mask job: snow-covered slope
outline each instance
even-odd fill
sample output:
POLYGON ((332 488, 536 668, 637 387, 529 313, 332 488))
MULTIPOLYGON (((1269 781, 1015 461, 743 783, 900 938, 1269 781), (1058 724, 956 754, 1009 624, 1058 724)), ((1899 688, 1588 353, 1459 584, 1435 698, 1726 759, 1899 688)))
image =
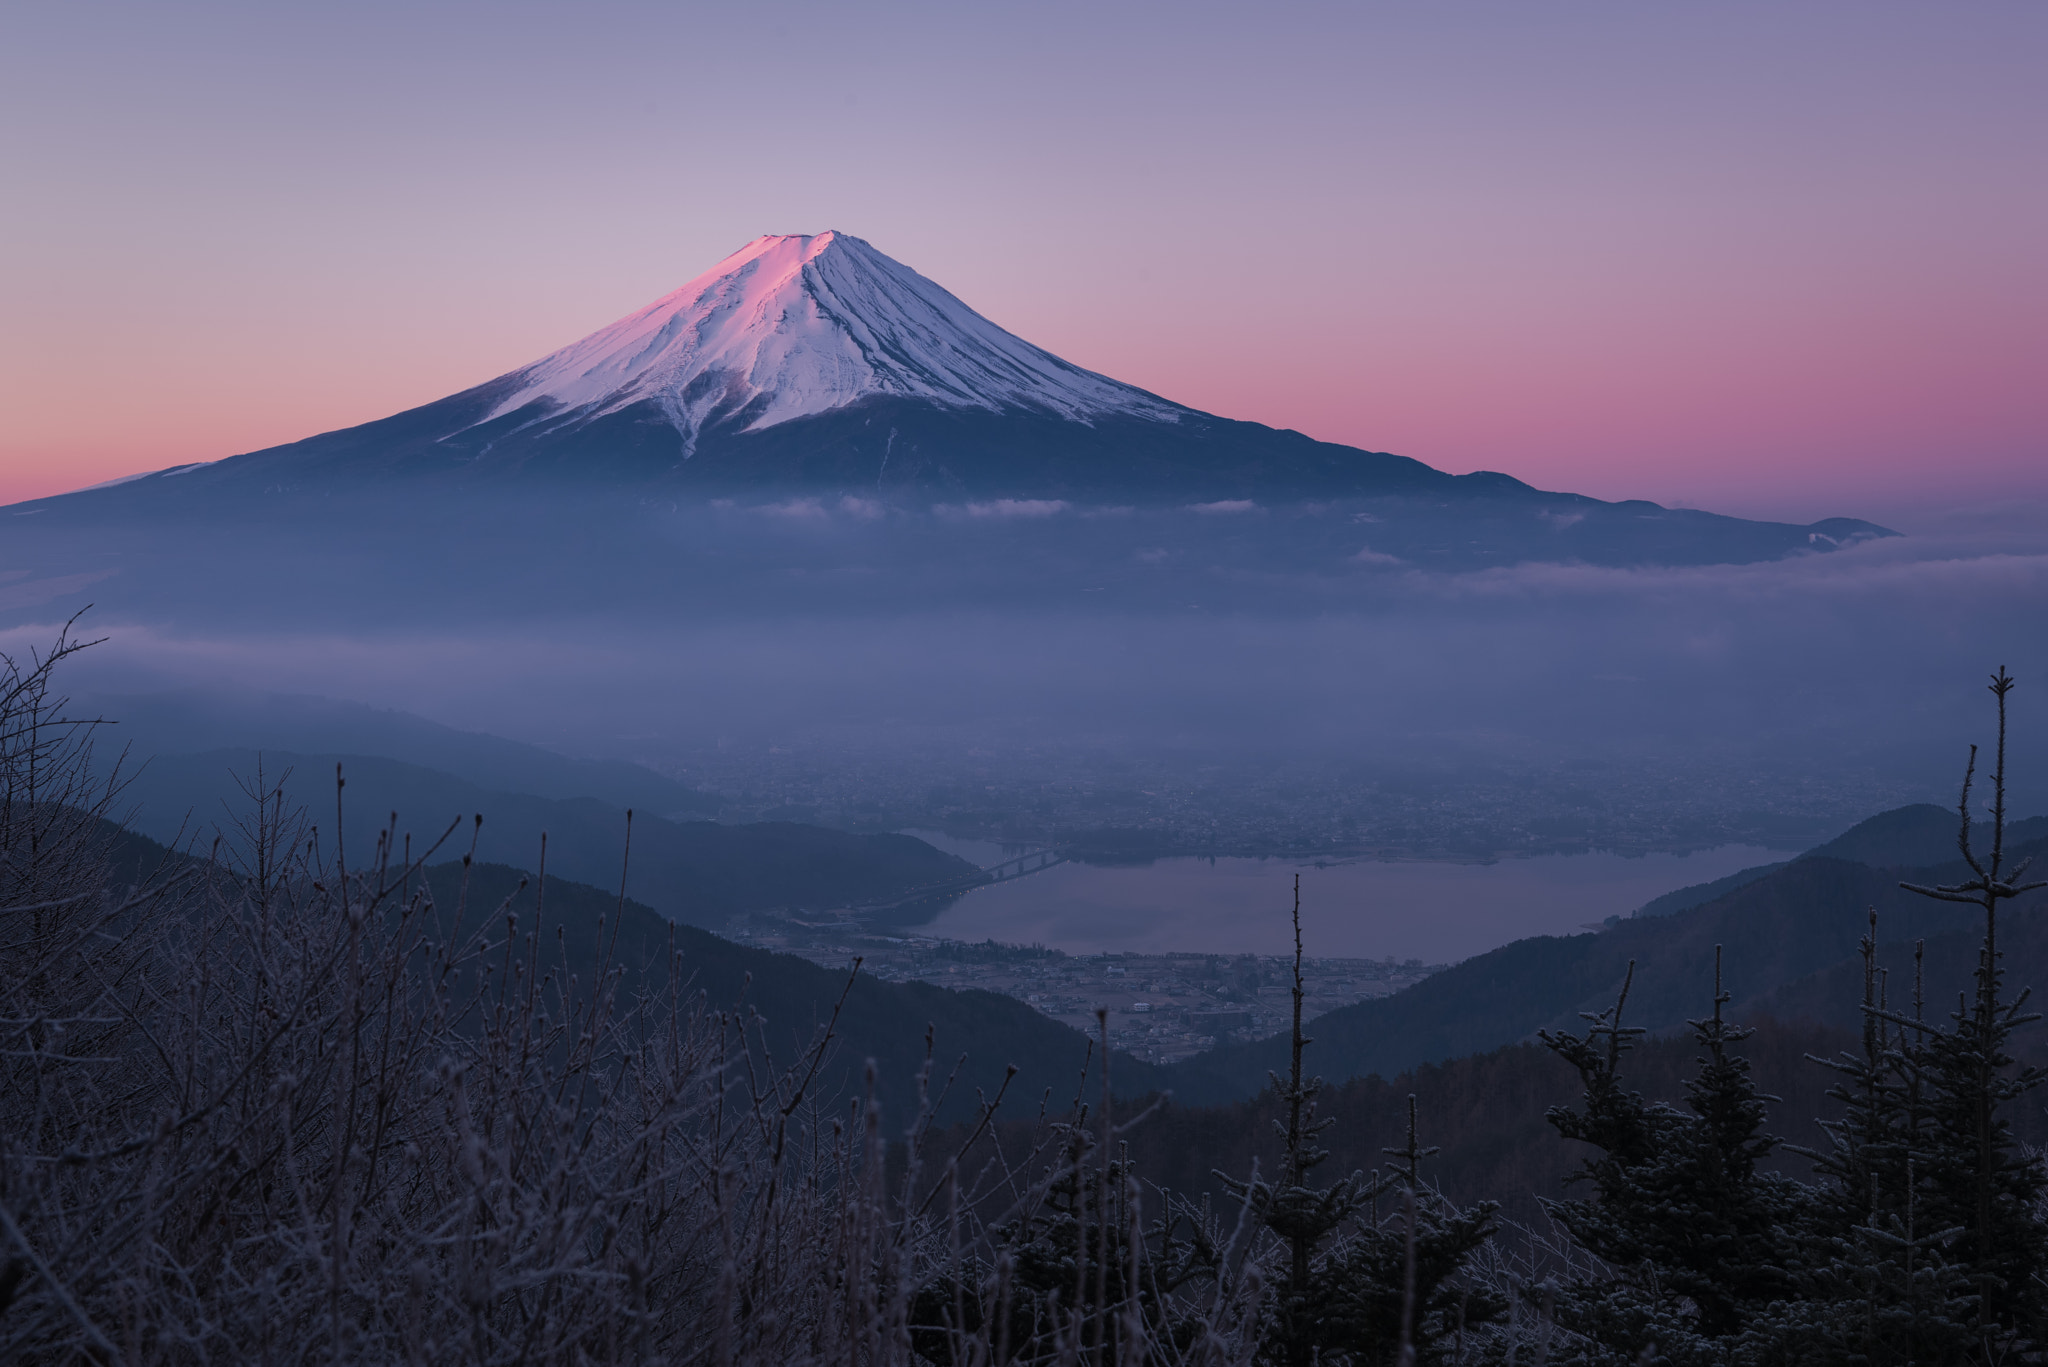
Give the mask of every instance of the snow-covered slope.
POLYGON ((853 236, 828 232, 801 236, 763 236, 657 302, 503 379, 510 391, 485 418, 487 422, 540 404, 532 419, 546 425, 587 421, 643 401, 656 404, 682 434, 686 453, 703 427, 722 420, 752 432, 877 396, 923 400, 939 407, 1032 411, 1084 422, 1113 415, 1171 422, 1187 411, 1129 385, 1072 365, 998 327, 931 281, 853 236))

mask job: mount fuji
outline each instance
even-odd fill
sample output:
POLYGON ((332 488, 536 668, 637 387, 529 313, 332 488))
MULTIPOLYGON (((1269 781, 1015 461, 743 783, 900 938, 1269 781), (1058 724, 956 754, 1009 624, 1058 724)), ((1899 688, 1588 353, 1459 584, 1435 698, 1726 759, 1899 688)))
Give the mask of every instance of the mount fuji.
POLYGON ((1290 560, 1334 554, 1347 572, 1399 564, 1450 568, 1538 559, 1612 564, 1745 562, 1827 550, 1890 532, 1846 517, 1800 526, 1539 490, 1501 473, 1448 474, 1417 461, 1208 414, 1067 362, 997 326, 940 286, 854 236, 761 236, 675 292, 547 356, 465 391, 379 421, 201 465, 179 467, 16 508, 17 514, 49 512, 49 522, 230 513, 279 526, 299 511, 329 515, 337 498, 429 501, 454 521, 515 502, 547 508, 625 498, 640 508, 744 504, 925 514, 963 508, 1052 511, 1110 507, 1169 519, 1152 541, 1215 542, 1226 520, 1241 542, 1246 522, 1207 514, 1258 511, 1314 520, 1267 538, 1290 560))
POLYGON ((686 459, 707 426, 749 433, 871 400, 910 400, 941 409, 1031 413, 1080 422, 1119 416, 1175 423, 1187 410, 1053 356, 994 325, 932 282, 854 237, 831 233, 759 238, 679 290, 502 380, 513 392, 497 401, 487 422, 507 415, 552 431, 580 426, 649 403, 677 430, 686 459))

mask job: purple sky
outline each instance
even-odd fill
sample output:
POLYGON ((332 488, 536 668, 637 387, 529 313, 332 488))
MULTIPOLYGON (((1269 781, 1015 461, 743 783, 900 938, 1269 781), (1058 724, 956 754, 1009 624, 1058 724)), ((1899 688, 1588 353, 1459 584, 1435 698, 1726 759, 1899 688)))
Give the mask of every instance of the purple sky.
POLYGON ((1071 359, 1199 407, 1464 469, 1499 468, 1542 485, 1773 515, 1885 514, 1918 500, 2048 490, 2048 8, 2037 4, 1443 4, 1288 6, 695 6, 666 4, 73 5, 19 8, 0 56, 0 140, 8 187, 0 282, 0 500, 285 441, 422 403, 529 361, 673 289, 759 233, 845 229, 928 275, 1004 326, 1071 359))

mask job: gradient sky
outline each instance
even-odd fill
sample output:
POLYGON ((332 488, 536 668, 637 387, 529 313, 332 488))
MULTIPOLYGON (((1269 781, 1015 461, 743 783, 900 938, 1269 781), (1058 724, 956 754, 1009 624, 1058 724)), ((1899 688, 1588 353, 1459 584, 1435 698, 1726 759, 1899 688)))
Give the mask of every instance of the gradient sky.
POLYGON ((2048 9, 2037 3, 1090 5, 421 4, 12 5, 0 61, 0 502, 291 440, 431 400, 529 361, 659 296, 762 232, 850 231, 940 282, 997 322, 1066 357, 1198 407, 1463 469, 1499 468, 1544 486, 1765 514, 1885 513, 1916 500, 2048 489, 2048 9))

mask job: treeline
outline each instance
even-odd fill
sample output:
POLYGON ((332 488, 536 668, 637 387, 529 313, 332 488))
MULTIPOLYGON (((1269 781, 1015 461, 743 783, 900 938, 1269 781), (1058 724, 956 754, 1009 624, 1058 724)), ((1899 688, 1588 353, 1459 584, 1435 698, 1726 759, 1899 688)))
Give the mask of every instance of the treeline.
MULTIPOLYGON (((1565 1196, 1567 1179, 1580 1169, 1581 1149, 1558 1140, 1547 1113, 1577 1098, 1581 1082, 1568 1064, 1540 1044, 1530 1041, 1476 1056, 1420 1066, 1388 1080, 1372 1075, 1325 1086, 1321 1114, 1335 1122, 1325 1140, 1334 1167, 1347 1171, 1385 1165, 1385 1152, 1404 1142, 1406 1098, 1418 1097, 1428 1141, 1442 1150, 1429 1167, 1432 1184, 1457 1203, 1498 1199, 1505 1215, 1520 1225, 1543 1225, 1543 1200, 1565 1196)), ((1755 1033, 1742 1044, 1760 1092, 1771 1098, 1771 1126, 1784 1144, 1764 1161, 1765 1169, 1796 1178, 1810 1173, 1812 1161, 1799 1152, 1825 1143, 1824 1121, 1838 1118, 1844 1107, 1829 1093, 1836 1083, 1832 1072, 1813 1063, 1859 1046, 1858 1032, 1834 1023, 1761 1015, 1745 1022, 1755 1033)), ((1270 1087, 1252 1099, 1220 1106, 1162 1106, 1126 1134, 1133 1162, 1150 1180, 1177 1192, 1217 1198, 1226 1190, 1217 1173, 1238 1173, 1270 1155, 1270 1137, 1282 1107, 1270 1087)), ((1700 1048, 1689 1032, 1647 1036, 1630 1052, 1629 1084, 1650 1100, 1682 1105, 1700 1048)), ((2048 1107, 2021 1106, 2010 1117, 2016 1139, 2031 1147, 2048 1146, 2048 1107)), ((2048 1064, 2048 1040, 2034 1039, 2015 1051, 2028 1063, 2048 1064)), ((1122 1118, 1144 1111, 1147 1100, 1118 1106, 1122 1118)))
MULTIPOLYGON (((1560 1198, 1581 1160, 1578 1146, 1559 1142, 1547 1113, 1576 1099, 1581 1087, 1573 1068, 1542 1045, 1531 1041, 1470 1058, 1424 1065, 1389 1080, 1373 1076, 1327 1085, 1319 1098, 1319 1112, 1334 1123, 1323 1141, 1338 1171, 1380 1168, 1405 1139, 1407 1099, 1416 1096, 1428 1144, 1441 1149, 1428 1168, 1432 1185, 1457 1204, 1498 1199, 1506 1216, 1523 1225, 1543 1224, 1542 1200, 1560 1198)), ((1216 1173, 1240 1173, 1271 1157, 1271 1137, 1284 1107, 1271 1088, 1254 1098, 1225 1106, 1164 1106, 1127 1134, 1133 1162, 1150 1180, 1165 1188, 1219 1200, 1227 1190, 1216 1173)), ((1832 1056, 1856 1042, 1856 1035, 1827 1025, 1765 1019, 1744 1047, 1762 1091, 1780 1099, 1771 1110, 1785 1140, 1811 1148, 1825 1139, 1819 1120, 1834 1113, 1830 1076, 1810 1059, 1832 1056)), ((1689 1035, 1645 1039, 1629 1057, 1629 1083, 1650 1099, 1678 1103, 1699 1051, 1689 1035)), ((1804 1172, 1807 1162, 1787 1153, 1775 1165, 1788 1173, 1804 1172)), ((2048 1138, 2046 1116, 2032 1138, 2048 1138)))

